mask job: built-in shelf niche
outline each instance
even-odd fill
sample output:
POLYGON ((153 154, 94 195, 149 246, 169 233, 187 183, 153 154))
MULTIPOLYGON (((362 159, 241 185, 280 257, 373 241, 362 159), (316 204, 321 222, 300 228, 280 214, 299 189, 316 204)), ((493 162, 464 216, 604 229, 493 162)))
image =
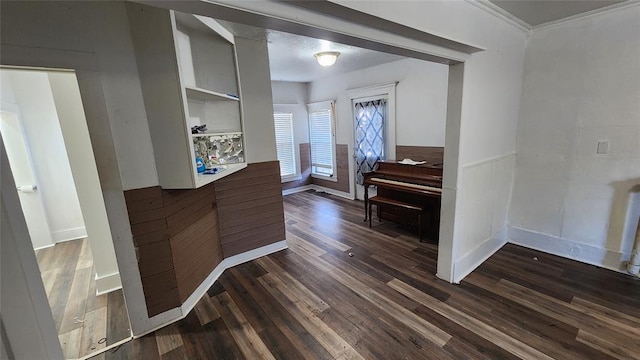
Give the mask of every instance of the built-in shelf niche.
POLYGON ((192 188, 199 187, 244 168, 244 153, 241 96, 239 92, 234 36, 213 19, 143 5, 128 3, 127 7, 141 82, 153 145, 160 186, 165 189, 192 188), (206 125, 206 133, 210 135, 236 133, 240 135, 233 141, 240 142, 241 156, 236 156, 215 175, 198 173, 196 163, 195 138, 192 134, 191 127, 206 125))

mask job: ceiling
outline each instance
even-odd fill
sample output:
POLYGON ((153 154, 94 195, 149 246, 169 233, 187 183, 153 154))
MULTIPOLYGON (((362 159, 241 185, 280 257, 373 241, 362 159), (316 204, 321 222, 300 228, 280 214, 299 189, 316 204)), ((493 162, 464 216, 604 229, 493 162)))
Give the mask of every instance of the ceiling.
POLYGON ((267 39, 272 80, 280 81, 311 82, 329 76, 341 74, 390 62, 404 59, 404 57, 365 49, 323 40, 276 31, 268 30, 266 35, 267 39), (336 51, 340 54, 335 65, 328 67, 320 66, 313 55, 322 51, 336 51))
MULTIPOLYGON (((237 36, 256 39, 266 39, 268 44, 271 78, 275 81, 310 82, 330 76, 337 75, 382 64, 404 59, 405 57, 356 47, 319 39, 273 30, 266 30, 251 26, 224 21, 220 21, 227 28, 237 36), (340 53, 336 64, 330 67, 322 67, 316 62, 314 54, 322 51, 336 51, 340 53)), ((532 27, 624 2, 628 0, 489 0, 494 4, 532 27)))
POLYGON ((626 0, 550 0, 489 0, 494 4, 533 27, 546 23, 558 20, 624 2, 626 0))
POLYGON ((405 57, 366 49, 334 42, 279 31, 260 28, 222 20, 217 20, 234 35, 257 40, 267 39, 271 75, 271 79, 275 81, 310 82, 330 76, 337 75, 407 58, 405 57), (323 51, 341 52, 334 66, 326 67, 320 66, 317 62, 314 55, 323 51))

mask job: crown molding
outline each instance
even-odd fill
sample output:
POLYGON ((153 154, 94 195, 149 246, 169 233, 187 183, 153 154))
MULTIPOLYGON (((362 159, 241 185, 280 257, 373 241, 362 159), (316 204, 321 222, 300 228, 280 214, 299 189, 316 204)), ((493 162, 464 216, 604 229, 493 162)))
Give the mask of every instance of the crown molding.
POLYGON ((487 0, 464 0, 468 3, 503 21, 530 36, 532 29, 532 27, 527 23, 501 8, 491 2, 487 0))
POLYGON ((640 5, 640 0, 628 0, 628 1, 593 10, 591 11, 560 19, 537 25, 532 28, 533 31, 537 32, 537 31, 550 29, 570 23, 610 13, 623 10, 629 8, 640 5))

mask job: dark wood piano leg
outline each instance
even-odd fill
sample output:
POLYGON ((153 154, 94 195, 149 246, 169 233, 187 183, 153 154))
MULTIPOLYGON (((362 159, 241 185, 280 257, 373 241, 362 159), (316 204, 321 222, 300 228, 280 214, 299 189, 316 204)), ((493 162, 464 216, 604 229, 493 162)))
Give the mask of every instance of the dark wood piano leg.
POLYGON ((364 205, 365 217, 364 221, 366 222, 368 213, 369 213, 369 217, 370 219, 370 214, 371 212, 369 207, 368 194, 368 190, 369 186, 368 185, 364 185, 364 205))
POLYGON ((419 237, 419 241, 422 242, 423 242, 422 229, 422 213, 419 213, 418 216, 418 221, 419 237))

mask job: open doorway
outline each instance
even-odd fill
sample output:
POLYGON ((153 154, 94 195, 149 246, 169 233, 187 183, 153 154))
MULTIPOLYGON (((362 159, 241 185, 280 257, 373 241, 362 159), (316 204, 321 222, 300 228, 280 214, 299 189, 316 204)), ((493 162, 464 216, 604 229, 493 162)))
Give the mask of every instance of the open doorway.
POLYGON ((68 71, 0 68, 2 86, 0 128, 28 230, 65 358, 70 359, 84 358, 131 339, 131 332, 103 198, 75 73, 68 71))

